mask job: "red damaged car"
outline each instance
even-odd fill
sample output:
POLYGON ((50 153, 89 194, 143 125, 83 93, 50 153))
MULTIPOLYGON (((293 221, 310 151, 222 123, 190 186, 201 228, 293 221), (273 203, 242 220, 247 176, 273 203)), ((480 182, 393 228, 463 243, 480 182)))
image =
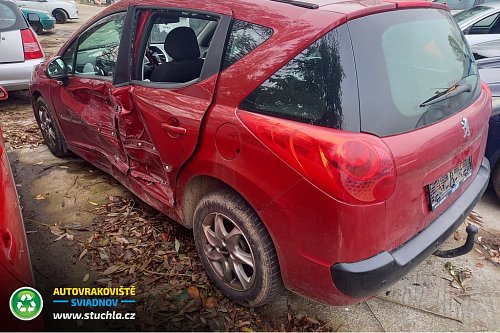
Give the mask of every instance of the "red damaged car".
MULTIPOLYGON (((192 230, 200 258, 214 284, 233 301, 249 306, 259 306, 272 300, 284 287, 308 297, 334 305, 357 303, 384 290, 437 250, 479 200, 489 181, 489 163, 484 157, 492 95, 481 81, 469 47, 446 7, 429 2, 382 1, 284 0, 219 0, 215 1, 129 0, 114 4, 88 22, 66 42, 55 58, 36 68, 30 88, 34 112, 48 146, 57 157, 73 152, 111 174, 145 202, 192 230)), ((437 254, 450 257, 470 251, 475 230, 470 230, 470 238, 463 247, 437 254)))
MULTIPOLYGON (((41 317, 31 321, 22 321, 16 318, 11 312, 9 306, 10 299, 13 292, 22 287, 33 287, 34 285, 28 248, 20 206, 15 184, 4 144, 2 132, 0 127, 0 247, 0 308, 1 328, 4 330, 13 330, 38 331, 43 330, 43 323, 41 317)), ((7 99, 8 95, 7 91, 0 85, 0 101, 7 99)))

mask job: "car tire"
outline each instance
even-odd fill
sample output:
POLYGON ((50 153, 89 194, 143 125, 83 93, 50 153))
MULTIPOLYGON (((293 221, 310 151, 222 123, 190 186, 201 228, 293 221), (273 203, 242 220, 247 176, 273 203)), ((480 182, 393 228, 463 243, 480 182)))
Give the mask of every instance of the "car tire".
POLYGON ((491 183, 493 187, 498 198, 500 199, 500 163, 497 163, 497 164, 493 169, 491 173, 491 183))
POLYGON ((66 141, 62 135, 58 125, 55 119, 53 114, 45 101, 41 96, 36 101, 34 113, 35 113, 35 118, 38 124, 45 142, 52 154, 58 157, 66 157, 71 154, 67 147, 66 141))
POLYGON ((256 307, 264 305, 274 300, 284 290, 281 277, 277 255, 271 238, 262 222, 254 211, 244 199, 233 191, 222 191, 208 194, 202 198, 195 209, 193 225, 193 229, 196 247, 204 267, 209 277, 218 289, 227 297, 238 304, 251 307, 256 307))
POLYGON ((43 27, 41 23, 39 22, 30 22, 30 24, 33 29, 36 33, 38 35, 42 34, 43 32, 43 27))
POLYGON ((55 9, 52 13, 52 14, 56 20, 57 23, 59 24, 63 24, 67 22, 68 18, 68 17, 64 10, 60 9, 55 9))

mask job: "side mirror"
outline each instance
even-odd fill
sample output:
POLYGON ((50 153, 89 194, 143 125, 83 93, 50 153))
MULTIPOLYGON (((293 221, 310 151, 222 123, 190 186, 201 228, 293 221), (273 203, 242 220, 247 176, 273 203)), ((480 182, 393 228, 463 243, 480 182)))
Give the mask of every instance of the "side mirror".
POLYGON ((47 77, 51 79, 62 79, 67 78, 68 74, 67 66, 66 65, 63 59, 59 57, 56 57, 49 62, 47 66, 46 73, 47 77))
POLYGON ((8 93, 1 85, 0 88, 0 101, 2 100, 6 100, 8 97, 8 93))
POLYGON ((38 16, 38 14, 33 13, 29 13, 28 16, 28 21, 33 22, 39 22, 40 20, 40 16, 38 16))
POLYGON ((27 18, 28 20, 28 21, 32 22, 36 22, 40 21, 40 17, 37 14, 33 13, 29 13, 27 18))

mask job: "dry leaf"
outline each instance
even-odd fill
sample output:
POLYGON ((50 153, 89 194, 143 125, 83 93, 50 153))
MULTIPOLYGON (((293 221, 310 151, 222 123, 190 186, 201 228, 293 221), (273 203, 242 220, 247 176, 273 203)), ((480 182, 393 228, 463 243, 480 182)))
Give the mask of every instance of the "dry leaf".
POLYGON ((38 162, 32 165, 35 166, 40 165, 44 163, 45 162, 42 161, 38 162))
POLYGON ((79 260, 81 260, 88 252, 87 248, 86 250, 85 248, 81 253, 79 257, 79 260))
POLYGON ((35 199, 38 200, 45 200, 46 198, 42 195, 40 194, 36 196, 35 199))
POLYGON ((478 268, 483 268, 484 266, 485 265, 480 262, 477 262, 475 266, 478 268))
POLYGON ((84 276, 82 281, 85 282, 89 279, 90 276, 89 273, 86 273, 85 276, 84 276))
POLYGON ((217 302, 218 303, 216 298, 214 297, 208 297, 206 301, 205 306, 208 308, 214 308, 217 306, 217 302))
POLYGON ((109 275, 112 274, 117 271, 119 270, 119 266, 115 265, 109 267, 101 274, 105 275, 109 275))
POLYGON ((96 206, 100 205, 99 204, 95 202, 89 201, 90 204, 96 206))
POLYGON ((190 297, 194 299, 198 299, 200 296, 200 294, 198 288, 195 286, 190 286, 188 289, 188 293, 190 297))

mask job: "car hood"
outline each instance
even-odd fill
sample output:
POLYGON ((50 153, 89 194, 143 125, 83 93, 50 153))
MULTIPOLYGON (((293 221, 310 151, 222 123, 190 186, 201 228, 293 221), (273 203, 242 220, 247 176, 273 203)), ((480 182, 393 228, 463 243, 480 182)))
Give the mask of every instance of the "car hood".
POLYGON ((485 58, 498 57, 500 57, 500 40, 494 40, 496 41, 487 42, 473 45, 471 48, 474 54, 480 55, 481 56, 485 58))
POLYGON ((37 14, 40 16, 50 16, 50 13, 42 10, 40 10, 29 8, 22 8, 21 11, 26 15, 30 13, 37 14))

